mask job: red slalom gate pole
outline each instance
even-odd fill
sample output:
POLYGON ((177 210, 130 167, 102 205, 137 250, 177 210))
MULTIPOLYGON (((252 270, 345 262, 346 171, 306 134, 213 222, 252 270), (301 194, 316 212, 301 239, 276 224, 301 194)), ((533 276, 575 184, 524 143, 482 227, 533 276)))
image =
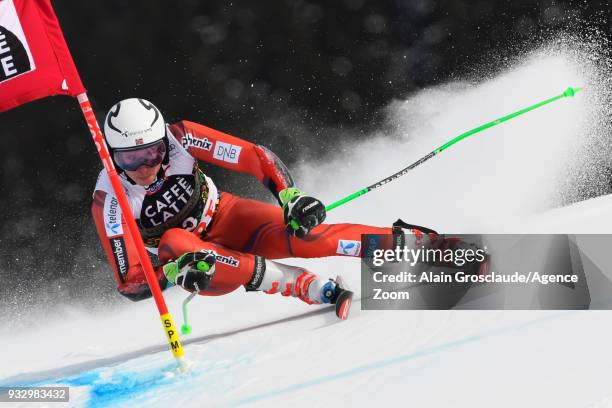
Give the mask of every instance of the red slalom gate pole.
POLYGON ((135 221, 124 190, 102 134, 98 123, 86 93, 82 93, 76 96, 90 131, 98 152, 111 183, 129 230, 135 242, 139 259, 144 271, 146 279, 158 309, 165 332, 166 332, 169 345, 174 357, 181 363, 184 351, 172 318, 168 310, 148 254, 141 236, 137 225, 135 221))

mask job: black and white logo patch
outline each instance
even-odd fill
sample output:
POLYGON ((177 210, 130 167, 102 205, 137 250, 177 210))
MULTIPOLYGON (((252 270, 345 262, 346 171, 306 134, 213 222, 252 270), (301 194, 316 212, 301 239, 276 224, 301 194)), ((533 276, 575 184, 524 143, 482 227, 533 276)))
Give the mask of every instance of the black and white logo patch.
POLYGON ((248 284, 245 285, 245 289, 248 291, 255 291, 260 287, 264 277, 266 266, 264 257, 259 256, 255 256, 255 264, 253 274, 251 279, 248 284))
POLYGON ((17 14, 12 0, 4 0, 0 2, 0 83, 20 75, 35 70, 35 65, 32 56, 17 14))
POLYGON ((149 228, 161 225, 177 215, 188 202, 194 192, 195 186, 195 177, 192 175, 173 175, 168 177, 156 192, 146 195, 143 201, 140 219, 141 225, 145 228, 149 228))
POLYGON ((114 258, 119 274, 122 283, 125 283, 125 281, 129 266, 128 257, 123 237, 116 237, 109 240, 114 258))

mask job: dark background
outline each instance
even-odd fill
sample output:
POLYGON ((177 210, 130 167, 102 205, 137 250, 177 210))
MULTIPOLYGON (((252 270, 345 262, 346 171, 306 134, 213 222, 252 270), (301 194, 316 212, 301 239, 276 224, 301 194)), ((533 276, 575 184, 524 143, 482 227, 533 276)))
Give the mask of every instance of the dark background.
MULTIPOLYGON (((297 160, 317 154, 342 137, 359 138, 382 123, 381 109, 394 98, 402 98, 421 88, 457 78, 477 81, 481 66, 491 72, 503 68, 505 57, 513 57, 562 31, 577 30, 585 23, 610 35, 609 2, 529 1, 394 0, 280 1, 188 1, 166 2, 105 0, 80 2, 58 0, 53 3, 77 66, 100 120, 113 102, 136 95, 153 101, 170 121, 190 119, 270 147, 290 166, 297 160)), ((86 296, 94 304, 117 298, 114 282, 101 252, 89 213, 91 193, 101 166, 76 102, 66 97, 49 98, 0 114, 0 278, 0 307, 25 311, 24 305, 43 299, 77 299, 86 296)), ((251 181, 246 188, 241 178, 206 167, 221 188, 255 197, 262 191, 251 181)))

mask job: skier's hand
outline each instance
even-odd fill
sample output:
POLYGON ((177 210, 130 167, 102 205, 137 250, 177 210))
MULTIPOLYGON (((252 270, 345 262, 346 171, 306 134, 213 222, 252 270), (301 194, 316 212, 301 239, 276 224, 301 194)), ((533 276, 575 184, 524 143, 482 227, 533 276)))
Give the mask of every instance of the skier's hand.
POLYGON ((199 252, 189 252, 185 253, 175 260, 167 263, 163 266, 163 271, 167 279, 174 284, 178 285, 189 291, 198 291, 206 289, 211 281, 215 271, 216 255, 214 251, 207 250, 203 250, 199 252))
POLYGON ((283 205, 284 220, 288 231, 299 238, 303 238, 309 233, 311 229, 322 223, 326 217, 326 211, 324 206, 320 200, 306 195, 297 188, 288 188, 281 191, 279 194, 280 199, 283 205))

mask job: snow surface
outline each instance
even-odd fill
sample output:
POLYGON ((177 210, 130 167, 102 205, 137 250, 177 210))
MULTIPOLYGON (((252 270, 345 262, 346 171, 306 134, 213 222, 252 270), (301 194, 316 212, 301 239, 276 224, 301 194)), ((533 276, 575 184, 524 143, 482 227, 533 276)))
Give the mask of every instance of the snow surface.
MULTIPOLYGON (((612 352, 611 312, 599 311, 361 311, 356 301, 348 321, 338 322, 329 307, 308 306, 294 299, 240 291, 221 297, 195 299, 190 309, 194 332, 183 340, 192 366, 188 374, 176 375, 152 301, 125 304, 101 314, 59 305, 56 317, 14 334, 0 328, 0 385, 70 385, 71 403, 49 406, 182 406, 186 407, 251 406, 333 407, 337 406, 496 407, 612 407, 612 387, 609 375, 612 352)), ((517 232, 610 233, 612 218, 612 196, 602 197, 559 209, 553 209, 560 178, 573 164, 577 149, 576 135, 584 131, 583 117, 593 118, 584 93, 571 100, 561 101, 458 144, 405 177, 330 213, 328 222, 358 221, 387 226, 398 217, 448 233, 517 232)), ((456 83, 426 90, 388 107, 390 134, 374 134, 367 142, 344 145, 319 162, 298 168, 303 188, 329 202, 400 169, 457 134, 502 115, 562 92, 569 85, 589 87, 590 72, 569 55, 550 55, 543 51, 495 78, 474 86, 456 83)), ((359 263, 356 259, 334 258, 287 261, 333 277, 339 271, 359 293, 359 263)), ((176 322, 180 326, 180 304, 186 293, 174 287, 164 293, 176 322)), ((577 144, 587 144, 588 134, 577 144)))

